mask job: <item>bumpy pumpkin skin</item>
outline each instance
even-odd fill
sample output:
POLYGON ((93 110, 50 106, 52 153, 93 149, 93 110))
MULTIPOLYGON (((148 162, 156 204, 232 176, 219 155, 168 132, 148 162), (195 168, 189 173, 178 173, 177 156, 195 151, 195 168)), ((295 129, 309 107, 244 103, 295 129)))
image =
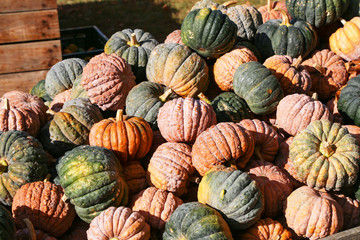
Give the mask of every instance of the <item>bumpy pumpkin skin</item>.
POLYGON ((317 239, 331 235, 341 230, 343 223, 343 213, 341 207, 328 193, 315 190, 307 186, 303 186, 293 191, 287 199, 285 209, 284 208, 286 221, 289 227, 293 229, 298 236, 306 237, 312 240, 317 239), (306 217, 296 217, 298 216, 308 216, 306 217))
POLYGON ((232 122, 223 122, 209 128, 200 134, 193 145, 192 152, 192 161, 193 165, 202 177, 206 172, 216 165, 237 166, 238 169, 244 168, 247 163, 254 152, 255 143, 251 133, 242 127, 232 122))
POLYGON ((167 102, 159 109, 158 116, 158 126, 160 131, 162 135, 166 140, 170 142, 174 142, 193 143, 200 134, 204 131, 211 126, 216 124, 216 115, 211 105, 201 100, 195 100, 197 99, 186 97, 188 98, 177 98, 167 102))
POLYGON ((134 198, 134 202, 132 205, 132 210, 138 212, 143 215, 147 223, 152 227, 158 229, 164 229, 166 223, 169 219, 172 214, 178 206, 179 206, 184 202, 180 198, 176 197, 173 193, 153 187, 149 187, 138 194, 134 198))
POLYGON ((254 224, 258 220, 260 219, 262 211, 264 210, 264 201, 263 194, 257 183, 253 180, 250 177, 247 173, 223 166, 216 166, 207 172, 202 179, 199 185, 198 194, 198 200, 199 202, 210 206, 221 212, 232 231, 244 230, 254 224))
POLYGON ((209 78, 208 67, 204 59, 190 49, 189 47, 173 43, 169 43, 167 44, 158 44, 153 50, 150 55, 146 69, 146 76, 149 81, 165 85, 173 90, 177 94, 183 97, 195 97, 202 92, 206 92, 209 82, 209 78))
POLYGON ((175 30, 168 35, 167 36, 165 40, 164 39, 164 43, 174 43, 182 45, 184 45, 184 44, 181 39, 181 31, 182 30, 179 29, 175 30))
POLYGON ((228 16, 219 10, 214 10, 206 7, 201 9, 196 9, 189 12, 182 22, 181 31, 181 38, 183 43, 198 53, 201 57, 217 58, 231 49, 234 45, 236 38, 237 30, 237 26, 234 22, 230 20, 228 16), (207 26, 211 23, 211 30, 207 26))
POLYGON ((345 230, 350 229, 356 227, 360 225, 360 201, 356 199, 352 199, 342 194, 332 194, 333 198, 337 201, 342 208, 343 210, 343 216, 344 222, 342 230, 345 230))
POLYGON ((354 137, 352 137, 348 130, 337 123, 332 123, 327 120, 318 120, 313 122, 305 129, 295 136, 290 147, 290 159, 297 173, 299 180, 316 189, 320 189, 325 188, 326 191, 339 191, 341 188, 354 185, 357 178, 359 167, 358 160, 360 156, 360 150, 354 137))
POLYGON ((147 181, 146 178, 146 172, 143 167, 139 161, 129 161, 124 167, 124 178, 129 187, 129 194, 131 195, 139 193, 139 192, 148 187, 147 181))
POLYGON ((51 68, 47 74, 45 80, 45 88, 48 95, 53 98, 59 93, 72 88, 74 82, 77 76, 82 75, 83 69, 87 63, 85 60, 78 58, 69 58, 71 59, 66 59, 55 64, 51 68))
POLYGON ((233 240, 231 232, 228 225, 219 212, 212 208, 198 202, 189 202, 181 205, 175 210, 168 221, 165 226, 165 230, 163 234, 163 240, 184 239, 189 239, 198 240, 203 239, 209 236, 209 232, 212 232, 211 237, 218 240, 233 240))
POLYGON ((38 181, 39 182, 34 182, 23 185, 16 193, 13 200, 12 211, 17 228, 25 228, 26 226, 23 219, 28 218, 33 224, 35 229, 39 229, 44 231, 55 237, 60 237, 69 229, 76 215, 75 209, 69 202, 65 202, 62 198, 64 195, 64 189, 56 184, 48 182, 38 181))
POLYGON ((145 221, 144 217, 138 212, 134 212, 129 208, 121 206, 117 208, 115 207, 110 207, 104 211, 91 222, 90 227, 87 231, 88 240, 106 240, 110 239, 133 240, 146 240, 150 239, 150 227, 145 221))
POLYGON ((268 0, 268 4, 264 6, 259 7, 258 10, 261 13, 263 22, 264 23, 271 19, 282 19, 282 15, 281 12, 277 11, 274 11, 274 9, 278 8, 282 9, 287 12, 288 15, 291 21, 291 18, 288 13, 287 11, 286 4, 284 1, 277 1, 271 2, 271 0, 268 0))
POLYGON ((48 167, 47 165, 48 161, 46 153, 43 149, 39 141, 25 132, 19 131, 9 131, 1 133, 0 134, 0 201, 6 205, 11 205, 14 196, 17 190, 23 185, 30 182, 42 180, 44 179, 48 172, 48 167))
POLYGON ((101 147, 84 145, 75 148, 70 151, 66 152, 64 156, 60 158, 56 167, 60 184, 64 189, 66 196, 75 207, 77 215, 84 221, 89 223, 104 210, 111 206, 115 206, 126 205, 128 198, 128 186, 123 178, 122 167, 114 154, 108 149, 101 147))
POLYGON ((91 103, 98 105, 103 110, 110 110, 115 111, 124 108, 126 97, 129 92, 136 84, 134 75, 129 64, 122 58, 113 53, 110 56, 103 53, 92 58, 91 59, 84 69, 81 81, 83 88, 87 91, 87 95, 90 99, 91 103))
POLYGON ((15 224, 11 214, 4 206, 0 205, 0 235, 2 238, 2 240, 13 240, 15 235, 15 224))
POLYGON ((353 124, 359 127, 360 127, 360 113, 358 110, 360 106, 360 75, 349 80, 346 86, 342 89, 337 104, 338 102, 338 108, 340 112, 344 118, 345 123, 349 124, 353 124))

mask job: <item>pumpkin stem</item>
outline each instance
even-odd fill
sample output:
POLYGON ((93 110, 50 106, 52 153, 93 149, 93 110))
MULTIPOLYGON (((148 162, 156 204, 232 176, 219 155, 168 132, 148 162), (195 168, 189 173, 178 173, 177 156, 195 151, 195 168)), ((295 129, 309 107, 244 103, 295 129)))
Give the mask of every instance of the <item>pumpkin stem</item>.
POLYGON ((25 223, 29 231, 29 239, 32 240, 36 240, 36 233, 34 227, 32 223, 29 219, 30 218, 24 218, 23 220, 25 223))
POLYGON ((44 180, 42 181, 47 182, 50 180, 51 174, 47 174, 44 180))
POLYGON ((216 5, 212 5, 211 8, 212 11, 217 10, 217 9, 216 5))
POLYGON ((320 144, 319 151, 321 154, 328 158, 334 154, 336 149, 336 146, 332 144, 330 144, 327 142, 321 142, 320 144))
POLYGON ((123 114, 124 110, 123 109, 119 109, 118 111, 117 109, 116 118, 117 123, 118 122, 123 121, 123 114))
POLYGON ((290 22, 289 17, 286 11, 280 8, 275 8, 274 11, 277 11, 281 13, 282 15, 282 20, 283 20, 281 24, 282 25, 291 26, 290 22))
POLYGON ((327 74, 326 73, 326 71, 324 67, 323 67, 319 64, 315 62, 313 65, 313 66, 317 71, 323 75, 327 74))
POLYGON ((315 92, 314 92, 311 97, 311 99, 316 100, 314 101, 318 100, 318 94, 315 92))
POLYGON ((298 68, 302 61, 303 60, 301 55, 295 60, 297 61, 293 62, 291 66, 295 68, 295 69, 299 69, 298 68))
POLYGON ((191 176, 189 180, 189 182, 197 184, 199 184, 201 180, 201 178, 197 176, 191 176))
POLYGON ((169 89, 164 92, 164 94, 162 94, 159 98, 162 102, 166 102, 168 97, 172 94, 173 90, 169 88, 169 89))
POLYGON ((211 103, 209 99, 202 93, 201 92, 198 96, 200 100, 205 101, 203 102, 207 102, 206 103, 211 105, 211 103))
POLYGON ((64 194, 61 199, 63 202, 66 202, 69 198, 64 194))
POLYGON ((128 45, 132 47, 133 46, 140 46, 139 43, 136 38, 136 34, 134 33, 132 33, 130 37, 130 41, 127 42, 128 45))
POLYGON ((5 105, 3 105, 5 110, 9 110, 10 109, 10 105, 8 99, 6 98, 3 99, 4 104, 5 105))
POLYGON ((222 4, 224 7, 227 7, 234 4, 237 4, 237 1, 228 1, 222 4))
POLYGON ((8 165, 8 161, 7 163, 6 159, 2 158, 0 158, 0 174, 1 174, 7 171, 8 165))
POLYGON ((270 12, 274 9, 272 9, 272 5, 271 0, 268 0, 267 2, 268 12, 270 12))
POLYGON ((340 22, 344 25, 345 25, 347 21, 344 19, 340 18, 340 22))
POLYGON ((262 161, 264 161, 264 160, 261 153, 261 148, 259 147, 255 147, 254 152, 257 157, 262 161))

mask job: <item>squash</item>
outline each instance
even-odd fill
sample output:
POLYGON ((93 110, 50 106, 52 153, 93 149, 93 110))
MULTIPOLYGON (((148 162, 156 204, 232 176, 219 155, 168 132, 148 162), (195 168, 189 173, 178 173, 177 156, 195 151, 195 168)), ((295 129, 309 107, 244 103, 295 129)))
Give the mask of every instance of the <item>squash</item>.
POLYGON ((147 170, 149 162, 157 148, 162 144, 167 142, 163 137, 160 132, 161 131, 153 131, 153 139, 152 144, 149 151, 144 158, 143 157, 140 161, 145 170, 147 170))
POLYGON ((71 99, 80 98, 90 98, 87 95, 87 93, 84 88, 83 88, 81 84, 82 74, 75 79, 73 83, 73 87, 71 89, 71 99))
POLYGON ((140 162, 135 160, 135 161, 128 161, 124 167, 124 178, 129 187, 129 194, 132 195, 139 193, 139 192, 148 187, 148 186, 146 178, 146 172, 140 162))
POLYGON ((72 88, 67 90, 66 90, 56 95, 53 99, 49 107, 49 109, 48 113, 53 114, 54 114, 61 111, 60 110, 64 107, 63 106, 66 102, 71 100, 71 98, 72 88))
POLYGON ((45 86, 45 79, 38 81, 30 90, 29 93, 34 96, 36 96, 40 98, 45 102, 43 103, 51 101, 53 99, 46 93, 45 86))
POLYGON ((343 125, 343 127, 347 128, 347 129, 349 132, 356 140, 357 145, 360 146, 360 127, 353 125, 343 125))
POLYGON ((0 204, 0 235, 2 238, 2 240, 13 240, 15 236, 15 224, 11 214, 4 206, 0 204))
POLYGON ((176 30, 175 30, 168 35, 167 36, 165 40, 164 39, 164 43, 174 43, 182 45, 184 45, 181 39, 181 31, 182 30, 178 29, 176 30))
POLYGON ((360 114, 358 110, 360 106, 360 75, 349 80, 346 86, 342 89, 337 104, 338 102, 338 108, 346 124, 353 124, 357 126, 360 126, 360 114))
POLYGON ((225 2, 222 4, 217 3, 211 0, 199 0, 199 1, 195 3, 193 7, 192 7, 190 11, 197 9, 207 8, 205 7, 211 8, 213 6, 217 8, 217 9, 223 11, 221 12, 225 12, 230 5, 236 4, 236 1, 229 1, 225 2))
POLYGON ((343 216, 344 222, 342 230, 345 230, 350 229, 356 227, 360 225, 360 201, 356 199, 353 199, 342 194, 332 194, 332 196, 339 204, 342 208, 343 212, 343 216))
POLYGON ((291 18, 288 13, 287 11, 286 4, 284 1, 275 1, 267 0, 267 5, 262 6, 258 8, 258 11, 261 13, 263 22, 264 23, 271 19, 282 19, 282 15, 280 11, 275 11, 275 9, 282 9, 287 12, 287 14, 290 20, 291 20, 291 18))

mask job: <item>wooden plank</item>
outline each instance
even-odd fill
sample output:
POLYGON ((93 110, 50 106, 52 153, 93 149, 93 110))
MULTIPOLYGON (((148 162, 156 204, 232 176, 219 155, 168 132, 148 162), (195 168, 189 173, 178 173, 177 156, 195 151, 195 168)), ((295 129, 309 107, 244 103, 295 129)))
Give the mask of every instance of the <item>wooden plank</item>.
POLYGON ((61 49, 61 44, 60 40, 53 40, 49 41, 44 41, 27 43, 11 44, 0 45, 0 74, 5 73, 22 72, 26 71, 41 70, 48 69, 56 63, 62 60, 61 49))
POLYGON ((356 227, 345 231, 340 232, 330 236, 323 238, 320 239, 322 240, 359 240, 360 238, 360 227, 356 227))
POLYGON ((27 11, 32 10, 34 10, 57 9, 57 0, 0 0, 0 13, 7 12, 27 11))
POLYGON ((4 74, 0 74, 0 96, 1 96, 6 92, 13 90, 17 90, 25 92, 29 92, 32 87, 39 81, 45 79, 48 70, 42 70, 38 71, 26 72, 20 73, 4 74))
POLYGON ((10 24, 0 24, 0 43, 6 43, 21 42, 38 40, 53 39, 60 38, 59 23, 57 9, 53 10, 37 11, 12 13, 0 14, 0 23, 4 23, 8 22, 10 24))

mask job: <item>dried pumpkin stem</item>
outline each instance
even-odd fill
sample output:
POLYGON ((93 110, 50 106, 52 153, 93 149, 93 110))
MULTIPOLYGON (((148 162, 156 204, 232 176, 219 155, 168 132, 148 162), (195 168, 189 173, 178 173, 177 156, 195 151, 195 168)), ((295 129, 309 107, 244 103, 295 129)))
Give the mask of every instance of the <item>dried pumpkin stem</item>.
POLYGON ((346 20, 341 18, 340 21, 343 25, 345 25, 347 21, 346 20))
POLYGON ((63 202, 66 202, 69 198, 64 194, 61 199, 63 202))
POLYGON ((237 1, 228 1, 222 4, 224 7, 227 7, 231 5, 237 4, 237 1))
POLYGON ((136 38, 136 34, 134 33, 132 33, 130 37, 130 41, 128 43, 129 46, 139 46, 139 43, 136 38))
POLYGON ((36 240, 36 233, 33 225, 31 221, 27 218, 23 219, 23 220, 25 223, 29 231, 29 239, 32 240, 36 240))
POLYGON ((335 145, 331 144, 330 144, 327 142, 321 142, 320 144, 319 151, 321 154, 328 158, 334 154, 336 149, 335 145))
POLYGON ((315 62, 313 65, 313 66, 317 71, 323 75, 327 74, 326 73, 326 71, 324 67, 323 67, 319 64, 315 62))
POLYGON ((295 68, 296 70, 298 68, 302 61, 303 60, 301 55, 295 60, 297 61, 293 62, 291 66, 295 68))
POLYGON ((314 92, 311 97, 311 99, 316 100, 318 100, 318 94, 315 92, 314 92))
POLYGON ((51 176, 51 174, 47 174, 44 180, 42 181, 47 182, 50 180, 51 176))
POLYGON ((4 106, 3 104, 5 110, 9 110, 10 108, 9 100, 6 98, 5 99, 4 97, 3 102, 4 106))
POLYGON ((0 174, 1 174, 7 171, 8 167, 8 161, 7 163, 6 159, 2 158, 0 158, 0 174))
POLYGON ((124 111, 123 109, 118 109, 120 110, 117 110, 116 116, 116 120, 117 122, 122 121, 123 121, 123 117, 124 111))
POLYGON ((207 102, 206 103, 211 105, 211 103, 209 99, 202 93, 201 92, 198 96, 200 100, 205 101, 203 102, 207 102))
POLYGON ((274 9, 272 9, 272 4, 271 0, 268 0, 267 3, 268 12, 270 12, 274 9))
POLYGON ((159 98, 162 102, 166 102, 169 96, 172 94, 173 90, 169 88, 169 89, 164 92, 164 94, 162 94, 159 98))
POLYGON ((290 22, 289 17, 286 11, 280 8, 275 8, 274 11, 276 11, 280 12, 282 16, 282 20, 283 20, 281 24, 282 25, 291 26, 290 22))

